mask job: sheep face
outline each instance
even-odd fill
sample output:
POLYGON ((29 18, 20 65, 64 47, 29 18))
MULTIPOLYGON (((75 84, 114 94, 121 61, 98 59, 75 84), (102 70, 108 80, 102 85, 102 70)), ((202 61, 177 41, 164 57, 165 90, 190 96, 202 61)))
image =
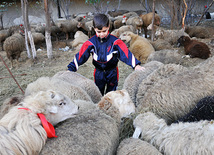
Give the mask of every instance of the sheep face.
POLYGON ((177 45, 178 47, 183 46, 184 46, 184 45, 186 41, 190 41, 190 38, 186 36, 181 36, 177 41, 177 45))
POLYGON ((122 33, 119 38, 126 43, 129 43, 131 41, 132 37, 131 37, 133 33, 134 32, 127 32, 129 31, 122 33))
POLYGON ((78 111, 78 106, 71 101, 71 99, 64 95, 60 93, 50 90, 46 91, 41 91, 34 95, 26 97, 23 102, 23 106, 28 108, 37 113, 43 113, 46 117, 46 118, 51 124, 55 125, 58 123, 67 119, 75 116, 75 115, 78 111))
POLYGON ((135 111, 135 107, 133 102, 132 102, 128 93, 125 89, 122 90, 112 91, 106 94, 101 100, 98 104, 99 107, 101 108, 105 106, 107 106, 102 103, 107 103, 104 101, 108 101, 108 104, 109 103, 114 106, 119 110, 121 118, 124 117, 126 117, 132 113, 136 112, 135 111))

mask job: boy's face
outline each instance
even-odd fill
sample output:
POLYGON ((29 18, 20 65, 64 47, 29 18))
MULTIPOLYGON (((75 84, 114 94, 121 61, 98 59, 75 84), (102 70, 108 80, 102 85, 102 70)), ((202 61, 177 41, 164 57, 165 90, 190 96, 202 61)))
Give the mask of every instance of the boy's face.
POLYGON ((109 27, 103 27, 102 30, 97 29, 99 28, 94 28, 95 31, 97 36, 101 38, 103 38, 107 36, 108 35, 109 27))

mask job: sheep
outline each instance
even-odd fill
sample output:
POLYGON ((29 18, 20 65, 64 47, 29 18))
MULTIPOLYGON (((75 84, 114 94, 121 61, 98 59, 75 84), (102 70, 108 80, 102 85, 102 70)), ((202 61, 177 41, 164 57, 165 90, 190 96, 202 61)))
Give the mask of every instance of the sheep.
POLYGON ((192 123, 184 123, 180 122, 179 124, 175 123, 168 126, 167 125, 164 119, 158 118, 155 114, 151 112, 147 112, 137 116, 134 121, 135 131, 132 138, 138 138, 141 133, 140 138, 148 142, 154 146, 162 153, 166 155, 195 154, 213 154, 214 145, 213 140, 214 133, 213 130, 213 122, 205 121, 196 122, 192 123))
POLYGON ((141 32, 142 27, 143 23, 142 19, 138 16, 133 16, 135 17, 131 17, 126 20, 125 24, 128 25, 132 25, 134 27, 137 34, 140 34, 141 32))
MULTIPOLYGON (((140 17, 143 21, 143 27, 145 35, 145 38, 147 38, 147 30, 148 32, 147 27, 152 23, 153 13, 154 12, 150 12, 150 13, 140 15, 140 17)), ((158 25, 160 25, 160 20, 161 22, 159 15, 155 14, 154 21, 154 25, 160 26, 158 25)))
POLYGON ((24 99, 24 95, 18 95, 8 98, 5 100, 4 101, 0 107, 0 120, 9 110, 9 109, 17 105, 24 99))
POLYGON ((3 51, 3 43, 7 37, 8 37, 12 34, 11 33, 9 29, 5 30, 1 30, 0 33, 0 41, 2 49, 3 51))
POLYGON ((61 92, 62 93, 75 100, 80 99, 88 101, 91 101, 91 97, 87 94, 85 90, 84 90, 78 86, 72 84, 66 81, 61 80, 61 79, 49 77, 40 77, 35 81, 27 85, 27 87, 25 90, 25 96, 27 96, 35 92, 41 91, 42 90, 44 91, 50 89, 61 92))
POLYGON ((213 110, 214 102, 214 96, 208 96, 200 100, 192 110, 184 116, 178 119, 176 122, 194 122, 202 120, 213 120, 214 118, 213 110))
POLYGON ((183 45, 184 46, 185 54, 190 56, 192 58, 196 57, 200 58, 205 59, 209 58, 211 55, 210 49, 209 48, 205 43, 197 41, 198 40, 192 40, 187 36, 181 36, 178 40, 178 46, 181 45, 183 45))
POLYGON ((18 33, 16 33, 6 39, 4 42, 3 47, 7 54, 7 58, 11 61, 11 68, 13 68, 13 60, 16 59, 18 63, 18 59, 20 58, 21 52, 23 52, 23 51, 25 47, 25 43, 24 39, 22 35, 18 33))
POLYGON ((120 36, 123 32, 130 31, 134 33, 135 31, 134 27, 131 25, 126 25, 122 26, 119 28, 112 31, 111 34, 117 37, 121 37, 120 36))
POLYGON ((120 143, 118 148, 117 151, 117 155, 145 155, 143 154, 148 155, 162 155, 154 146, 145 141, 139 139, 133 138, 127 138, 125 139, 120 143))
POLYGON ((78 28, 80 29, 81 28, 87 32, 88 34, 89 39, 92 35, 93 31, 93 20, 88 21, 84 20, 80 21, 82 22, 78 22, 77 27, 78 28))
POLYGON ((120 39, 126 42, 127 43, 131 42, 130 43, 130 45, 129 49, 140 62, 141 60, 141 63, 146 63, 148 57, 152 52, 156 52, 155 51, 153 47, 148 40, 142 37, 137 35, 132 32, 125 32, 120 35, 120 39))
POLYGON ((116 153, 117 146, 119 145, 119 127, 114 119, 97 108, 97 106, 91 102, 80 100, 75 100, 74 103, 79 106, 79 111, 75 118, 69 119, 59 124, 56 128, 56 134, 59 136, 55 139, 48 139, 40 154, 42 155, 49 154, 61 154, 66 155, 70 154, 75 155, 85 154, 92 155, 98 154, 102 155, 106 154, 108 155, 112 155, 116 153))
POLYGON ((169 50, 165 49, 167 50, 162 50, 154 52, 150 54, 147 60, 147 62, 154 61, 158 61, 163 63, 164 64, 168 64, 172 63, 176 64, 180 64, 180 62, 182 58, 182 54, 179 53, 178 50, 169 50))
POLYGON ((138 89, 138 87, 142 80, 144 79, 155 70, 159 68, 159 67, 163 65, 161 62, 155 61, 151 61, 147 63, 142 66, 146 68, 145 69, 144 71, 137 71, 137 70, 132 72, 130 75, 128 75, 124 82, 123 87, 124 90, 125 88, 128 92, 130 96, 130 97, 135 105, 136 105, 136 96, 138 89))
MULTIPOLYGON (((101 100, 99 101, 98 106, 101 109, 107 109, 111 107, 111 106, 115 106, 119 111, 119 120, 124 117, 128 117, 131 113, 135 113, 135 106, 130 97, 127 91, 128 90, 123 89, 122 90, 118 90, 109 92, 103 96, 101 100)), ((115 113, 114 114, 115 116, 115 113)))
POLYGON ((176 30, 171 30, 157 29, 155 33, 155 37, 159 39, 157 40, 162 39, 169 43, 175 47, 176 47, 177 43, 177 40, 182 36, 189 36, 188 34, 184 32, 184 29, 176 30))
POLYGON ((35 46, 39 46, 42 42, 43 44, 45 40, 45 36, 41 33, 36 32, 32 32, 32 36, 34 41, 35 46))
POLYGON ((108 14, 112 17, 116 17, 124 14, 130 12, 127 10, 117 10, 113 11, 108 11, 108 14))
POLYGON ((168 124, 180 118, 186 114, 194 107, 196 102, 202 98, 206 96, 212 95, 214 90, 213 86, 214 84, 213 72, 206 72, 202 70, 198 70, 188 69, 179 65, 172 64, 168 64, 161 67, 148 76, 145 80, 142 81, 138 88, 137 99, 137 111, 151 111, 162 118, 164 118, 168 124))
POLYGON ((123 21, 122 23, 124 17, 125 19, 125 17, 124 15, 123 17, 119 17, 117 18, 113 21, 113 25, 114 29, 117 29, 124 25, 123 21))
POLYGON ((212 28, 205 27, 199 26, 185 26, 185 31, 191 38, 193 37, 205 39, 205 38, 209 38, 213 37, 214 31, 214 29, 212 28))
POLYGON ((173 47, 172 46, 167 40, 163 39, 158 39, 154 41, 150 41, 150 42, 154 48, 156 52, 157 51, 158 51, 166 49, 172 49, 173 47))
POLYGON ((86 91, 86 92, 90 97, 94 103, 98 103, 101 99, 102 95, 98 88, 93 81, 85 77, 78 73, 69 71, 59 71, 61 72, 57 72, 52 78, 55 78, 60 79, 71 84, 79 87, 86 91))
POLYGON ((81 31, 77 31, 74 36, 74 39, 71 43, 72 48, 75 48, 78 52, 85 41, 86 42, 89 38, 88 36, 81 31))
POLYGON ((47 138, 56 137, 55 132, 51 124, 55 125, 60 122, 75 116, 78 111, 78 106, 75 104, 66 96, 54 91, 42 91, 27 97, 25 97, 23 101, 16 106, 11 109, 0 121, 0 128, 1 132, 0 139, 0 148, 1 146, 0 153, 3 154, 25 154, 23 155, 32 154, 39 154, 42 148, 45 144, 47 138), (47 124, 45 123, 49 124, 43 128, 42 124, 47 124), (42 116, 45 119, 41 119, 42 116))
POLYGON ((74 19, 70 19, 72 20, 60 21, 56 22, 56 24, 60 29, 60 31, 64 32, 66 35, 66 40, 70 39, 69 38, 69 33, 73 33, 75 34, 77 30, 78 32, 77 24, 78 26, 78 21, 74 19))

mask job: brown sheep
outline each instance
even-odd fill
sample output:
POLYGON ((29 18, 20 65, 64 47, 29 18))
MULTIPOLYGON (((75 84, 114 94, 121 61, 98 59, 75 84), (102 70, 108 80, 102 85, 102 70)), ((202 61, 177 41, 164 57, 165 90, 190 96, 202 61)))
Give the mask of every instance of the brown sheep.
POLYGON ((13 60, 16 59, 18 63, 18 59, 20 58, 21 51, 22 53, 25 47, 25 41, 22 35, 18 33, 16 33, 6 39, 4 42, 3 46, 7 54, 7 58, 11 61, 11 68, 13 68, 13 60))
POLYGON ((71 20, 59 21, 55 24, 60 28, 60 30, 66 34, 66 40, 70 39, 69 38, 69 33, 71 33, 75 34, 78 29, 77 27, 78 21, 74 19, 71 20))
POLYGON ((141 60, 141 63, 146 63, 148 57, 152 52, 156 52, 155 51, 153 47, 147 39, 137 35, 138 34, 134 34, 133 32, 128 31, 126 32, 125 32, 120 35, 120 39, 124 41, 126 42, 124 43, 130 43, 130 45, 129 49, 140 62, 141 60))
MULTIPOLYGON (((145 38, 147 38, 147 30, 148 32, 147 27, 152 23, 153 13, 154 12, 152 12, 145 14, 139 16, 142 18, 143 22, 143 27, 145 35, 145 38)), ((154 26, 155 25, 159 26, 160 24, 161 19, 160 19, 159 15, 155 14, 154 22, 154 26)))
POLYGON ((115 30, 111 32, 111 34, 117 37, 119 37, 123 32, 128 31, 134 32, 135 29, 134 28, 132 25, 125 25, 123 26, 119 27, 121 28, 115 29, 115 30))
POLYGON ((205 43, 197 41, 198 40, 192 40, 187 36, 181 36, 178 40, 178 46, 183 45, 184 47, 185 53, 186 55, 190 55, 191 58, 195 58, 196 57, 200 58, 205 59, 209 58, 211 55, 210 49, 209 48, 205 43))

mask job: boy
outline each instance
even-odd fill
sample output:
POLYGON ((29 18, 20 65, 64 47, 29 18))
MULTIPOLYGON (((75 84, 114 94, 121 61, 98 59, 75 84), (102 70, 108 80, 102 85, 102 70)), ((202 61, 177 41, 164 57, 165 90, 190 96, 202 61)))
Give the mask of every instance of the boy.
POLYGON ((93 20, 93 24, 96 35, 93 36, 87 41, 83 44, 79 52, 75 56, 72 62, 70 62, 68 66, 68 70, 73 71, 77 71, 79 66, 86 62, 91 54, 92 54, 93 58, 93 65, 95 66, 94 75, 94 79, 95 83, 98 87, 102 95, 109 92, 110 91, 116 90, 118 83, 119 72, 117 66, 119 59, 136 70, 141 70, 145 69, 139 65, 141 64, 128 49, 123 41, 114 36, 109 33, 109 28, 110 26, 108 17, 104 14, 98 14, 94 16, 93 20), (107 85, 106 92, 105 90, 106 84, 107 85))

